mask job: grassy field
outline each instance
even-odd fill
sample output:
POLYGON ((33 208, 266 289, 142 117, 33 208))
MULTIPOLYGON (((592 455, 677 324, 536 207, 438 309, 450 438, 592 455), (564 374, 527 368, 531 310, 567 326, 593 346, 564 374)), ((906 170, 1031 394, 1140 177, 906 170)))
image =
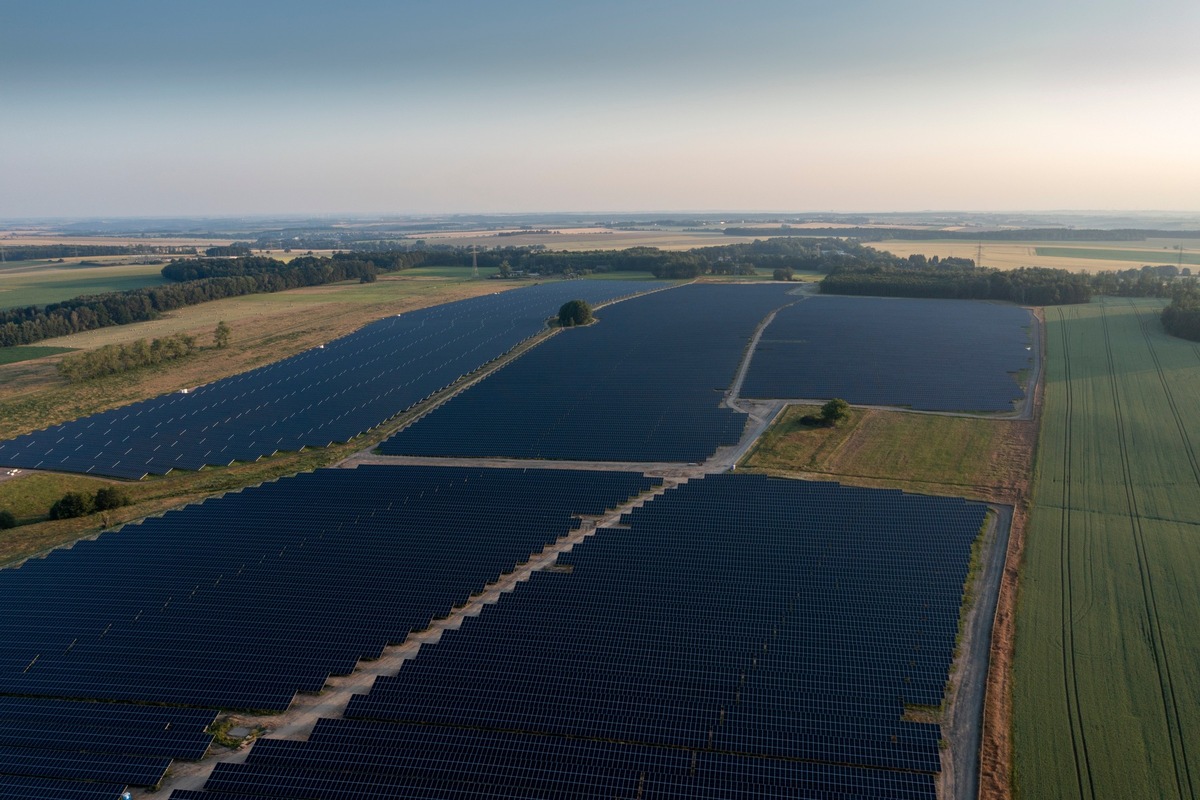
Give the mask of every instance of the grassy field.
POLYGON ((1158 320, 1159 301, 1111 300, 1047 310, 1048 373, 1032 511, 1019 592, 1013 694, 1014 789, 1019 798, 1110 798, 1195 797, 1200 791, 1200 726, 1194 718, 1200 705, 1200 634, 1195 625, 1200 586, 1200 382, 1200 347, 1165 335, 1158 320))
MULTIPOLYGON (((165 283, 160 273, 162 264, 119 264, 100 266, 82 266, 70 263, 61 264, 49 262, 17 262, 0 271, 0 309, 34 305, 43 305, 68 299, 81 295, 140 288, 165 283)), ((97 258, 84 260, 102 261, 97 258)))
MULTIPOLYGON (((1142 242, 1087 242, 1065 246, 1060 242, 1023 241, 1019 242, 982 242, 982 266, 1003 269, 1012 269, 1029 266, 1038 266, 1089 272, 1123 270, 1144 264, 1175 264, 1178 258, 1177 244, 1184 247, 1184 263, 1200 264, 1200 247, 1195 240, 1150 239, 1142 242)), ((941 240, 919 241, 896 240, 867 243, 871 247, 905 257, 912 254, 976 259, 978 242, 941 240)))
POLYGON ((71 352, 73 348, 38 346, 17 346, 0 348, 0 366, 71 352))
POLYGON ((1127 261, 1142 265, 1154 265, 1175 264, 1194 265, 1200 264, 1200 252, 1180 252, 1176 250, 1164 249, 1155 250, 1113 249, 1078 247, 1048 246, 1036 246, 1035 251, 1038 256, 1048 256, 1078 259, 1103 259, 1109 261, 1127 261))
POLYGON ((800 417, 818 412, 816 406, 790 406, 740 464, 744 468, 774 474, 832 479, 860 485, 901 488, 910 491, 953 495, 988 500, 1007 500, 1027 480, 1030 464, 1031 423, 1015 420, 996 420, 852 409, 849 420, 836 428, 811 428, 801 424, 800 417))

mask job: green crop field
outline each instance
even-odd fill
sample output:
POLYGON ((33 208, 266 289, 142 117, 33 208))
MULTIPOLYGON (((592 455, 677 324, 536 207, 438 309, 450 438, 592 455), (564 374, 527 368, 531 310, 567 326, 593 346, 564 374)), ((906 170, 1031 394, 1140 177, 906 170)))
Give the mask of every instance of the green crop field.
POLYGON ((43 346, 13 346, 0 348, 0 366, 67 352, 71 352, 74 348, 43 346))
POLYGON ((1196 797, 1200 789, 1200 629, 1195 625, 1200 593, 1200 346, 1166 336, 1158 320, 1160 301, 1107 299, 1089 305, 1047 309, 1047 382, 1032 511, 1019 592, 1013 695, 1014 787, 1018 798, 1127 798, 1196 797))
POLYGON ((42 268, 0 271, 0 309, 54 303, 81 295, 132 289, 158 285, 166 282, 160 273, 161 265, 123 265, 83 267, 72 264, 47 264, 42 268))
MULTIPOLYGON (((1079 247, 1037 246, 1035 250, 1038 256, 1091 259, 1101 259, 1111 261, 1128 261, 1143 265, 1172 265, 1180 263, 1181 255, 1179 251, 1173 249, 1145 250, 1079 247)), ((1184 251, 1182 255, 1182 264, 1187 265, 1200 265, 1200 253, 1184 251)))

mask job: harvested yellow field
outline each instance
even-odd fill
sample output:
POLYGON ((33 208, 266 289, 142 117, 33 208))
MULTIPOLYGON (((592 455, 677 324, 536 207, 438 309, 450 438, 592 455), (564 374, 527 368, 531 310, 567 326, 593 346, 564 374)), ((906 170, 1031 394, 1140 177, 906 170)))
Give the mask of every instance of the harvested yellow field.
POLYGON ((1035 266, 1062 269, 1074 272, 1091 272, 1135 269, 1146 263, 1167 264, 1175 263, 1179 251, 1172 249, 1181 244, 1193 254, 1200 251, 1200 242, 1195 240, 1149 239, 1141 242, 1120 241, 1110 242, 1059 242, 1037 241, 1005 242, 977 242, 954 240, 911 241, 897 240, 864 243, 868 246, 903 257, 915 254, 944 258, 953 257, 976 259, 978 248, 982 247, 981 266, 1004 269, 1035 266), (1038 247, 1072 251, 1071 257, 1038 255, 1038 247), (1161 259, 1145 259, 1137 256, 1147 251, 1157 251, 1163 253, 1161 259), (1123 258, 1114 258, 1116 250, 1129 254, 1123 258))

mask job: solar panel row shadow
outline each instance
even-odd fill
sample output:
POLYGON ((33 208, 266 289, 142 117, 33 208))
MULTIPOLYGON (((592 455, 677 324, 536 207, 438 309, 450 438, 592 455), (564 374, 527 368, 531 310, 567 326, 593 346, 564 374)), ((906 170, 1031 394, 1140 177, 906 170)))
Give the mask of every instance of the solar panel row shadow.
POLYGON ((213 738, 204 732, 219 708, 285 710, 298 690, 319 691, 331 674, 343 674, 441 616, 580 524, 579 515, 597 515, 651 489, 661 481, 630 473, 366 466, 351 470, 321 470, 234 493, 114 531, 0 572, 0 696, 0 750, 0 774, 17 778, 74 779, 137 785, 156 785, 173 758, 201 758, 213 738), (205 707, 177 708, 110 702, 76 702, 87 699, 205 707))
POLYGON ((596 304, 655 288, 663 284, 627 281, 568 281, 527 287, 419 310, 380 320, 344 337, 292 357, 182 393, 165 395, 70 422, 0 443, 0 464, 17 467, 98 474, 126 478, 253 460, 279 452, 343 442, 368 431, 498 357, 545 328, 545 322, 567 300, 581 298, 596 304))
POLYGON ((977 301, 819 296, 780 311, 761 337, 742 388, 742 396, 756 398, 824 399, 838 397, 857 404, 896 406, 932 411, 1011 411, 1025 396, 1014 375, 1030 367, 1030 311, 1013 305, 977 301))
POLYGON ((396 797, 678 797, 935 798, 940 736, 937 726, 903 720, 906 704, 939 705, 948 675, 971 545, 985 518, 985 506, 960 500, 731 474, 690 481, 628 515, 628 528, 603 530, 558 559, 568 569, 537 573, 519 589, 405 663, 397 676, 378 678, 370 694, 353 697, 344 720, 320 720, 308 742, 260 740, 243 765, 220 764, 202 792, 174 794, 175 800, 218 800, 239 797, 346 799, 396 797))
POLYGON ((769 312, 793 300, 779 285, 693 284, 632 299, 603 310, 596 325, 563 332, 446 403, 379 446, 382 453, 396 455, 535 458, 561 460, 700 462, 721 446, 736 444, 744 429, 746 416, 720 405, 756 327, 769 312))

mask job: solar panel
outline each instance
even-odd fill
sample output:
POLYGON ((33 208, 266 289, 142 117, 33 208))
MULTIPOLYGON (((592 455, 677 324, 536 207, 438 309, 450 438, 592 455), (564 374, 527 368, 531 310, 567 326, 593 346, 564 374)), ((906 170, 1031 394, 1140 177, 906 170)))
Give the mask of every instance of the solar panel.
POLYGON ((0 773, 25 778, 66 778, 153 786, 174 758, 199 759, 208 748, 215 709, 284 710, 298 691, 319 691, 331 674, 343 674, 468 600, 483 587, 580 525, 580 515, 597 515, 662 483, 635 473, 365 466, 302 474, 169 512, 0 572, 0 695, 0 740, 0 773), (131 704, 111 701, 200 706, 211 710, 131 704))
POLYGON ((542 572, 405 664, 396 676, 378 678, 370 693, 354 697, 343 720, 320 720, 307 742, 261 740, 243 764, 220 764, 201 792, 174 795, 179 800, 216 800, 220 798, 547 797, 645 796, 696 797, 935 798, 940 759, 938 727, 904 720, 905 705, 940 705, 952 655, 970 550, 985 518, 985 506, 961 500, 731 474, 690 481, 628 514, 628 528, 602 530, 558 559, 571 570, 542 572))
POLYGON ((0 442, 0 464, 25 468, 86 473, 136 479, 152 474, 253 460, 276 453, 346 441, 366 432, 448 386, 545 329, 545 322, 567 300, 581 298, 596 304, 656 288, 663 284, 640 281, 567 281, 532 286, 423 309, 379 320, 349 335, 281 361, 181 393, 168 394, 0 442))
POLYGON ((931 411, 1010 411, 1025 396, 1015 376, 1031 366, 1029 331, 1032 319, 1029 311, 1013 305, 975 301, 818 296, 781 310, 762 335, 741 391, 744 397, 818 400, 839 397, 855 404, 898 406, 931 411))
POLYGON ((604 310, 597 325, 570 331, 551 339, 441 406, 379 446, 381 453, 399 455, 520 458, 633 462, 700 462, 721 446, 735 444, 742 435, 747 417, 721 405, 754 330, 770 311, 793 300, 779 285, 693 284, 636 298, 604 310))

